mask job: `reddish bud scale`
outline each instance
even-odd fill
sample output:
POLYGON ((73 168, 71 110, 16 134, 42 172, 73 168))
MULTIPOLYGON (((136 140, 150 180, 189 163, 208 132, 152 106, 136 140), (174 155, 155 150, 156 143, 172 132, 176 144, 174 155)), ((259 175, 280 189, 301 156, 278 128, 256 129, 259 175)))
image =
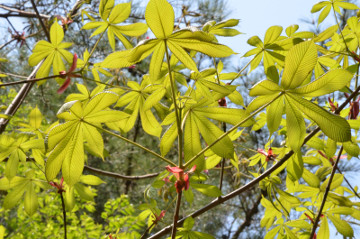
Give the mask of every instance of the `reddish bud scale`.
POLYGON ((175 183, 176 192, 179 193, 183 190, 185 189, 186 191, 189 187, 189 178, 188 174, 194 172, 196 168, 196 165, 194 165, 188 172, 184 173, 183 169, 182 169, 178 167, 172 167, 168 166, 166 167, 167 171, 171 172, 176 178, 177 180, 175 183))

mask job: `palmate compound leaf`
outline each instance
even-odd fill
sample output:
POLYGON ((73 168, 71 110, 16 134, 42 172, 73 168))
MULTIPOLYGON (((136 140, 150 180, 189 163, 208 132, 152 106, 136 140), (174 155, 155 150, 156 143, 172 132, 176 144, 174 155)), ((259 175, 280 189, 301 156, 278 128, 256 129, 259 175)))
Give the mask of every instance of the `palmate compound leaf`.
MULTIPOLYGON (((53 67, 53 74, 56 75, 61 71, 65 70, 65 66, 63 60, 65 60, 70 63, 73 59, 73 55, 64 48, 70 47, 73 43, 62 42, 64 35, 62 27, 55 21, 50 29, 50 43, 46 41, 42 40, 37 42, 33 50, 33 54, 30 56, 28 61, 30 66, 36 66, 40 61, 45 60, 37 72, 36 78, 40 78, 48 76, 50 72, 52 65, 53 67)), ((61 78, 56 78, 57 82, 61 84, 66 80, 61 78)), ((44 81, 38 81, 39 86, 44 81)))
POLYGON ((147 6, 145 16, 147 23, 157 38, 155 39, 148 39, 141 42, 133 49, 123 53, 114 52, 107 57, 102 64, 102 67, 113 68, 118 68, 127 67, 141 61, 151 54, 154 53, 150 63, 150 67, 149 71, 150 75, 150 79, 154 82, 158 79, 161 71, 161 68, 167 48, 187 67, 192 70, 197 71, 196 65, 191 56, 189 55, 188 50, 192 50, 206 54, 213 57, 227 57, 235 53, 230 48, 224 45, 214 42, 214 38, 210 35, 193 27, 173 32, 174 12, 170 4, 165 0, 151 0, 147 6))
POLYGON ((118 121, 128 117, 128 114, 119 111, 107 110, 108 107, 117 101, 118 95, 112 92, 103 92, 94 96, 87 104, 83 104, 79 101, 66 103, 67 104, 72 103, 69 108, 65 108, 64 112, 59 112, 58 117, 67 121, 65 123, 57 125, 51 129, 48 135, 48 149, 50 153, 47 160, 45 170, 46 177, 49 181, 53 180, 61 169, 64 179, 69 186, 73 185, 79 181, 84 165, 84 139, 92 151, 98 156, 103 158, 103 141, 101 135, 94 126, 87 124, 88 123, 101 127, 101 123, 108 123, 118 121))
POLYGON ((26 172, 26 178, 16 176, 10 180, 5 177, 0 180, 0 190, 8 190, 12 189, 6 196, 3 203, 4 208, 9 209, 13 208, 21 199, 25 193, 24 204, 25 212, 30 216, 34 214, 38 207, 38 202, 37 195, 35 189, 36 185, 46 189, 46 184, 39 182, 33 179, 34 173, 35 171, 31 170, 26 172))
MULTIPOLYGON (((127 132, 133 128, 139 115, 142 123, 141 125, 146 133, 159 137, 162 130, 161 126, 150 108, 145 108, 146 100, 149 96, 148 95, 156 91, 159 88, 150 86, 148 78, 144 77, 144 79, 140 85, 134 81, 129 81, 128 85, 132 90, 125 94, 121 96, 121 97, 115 107, 121 107, 126 106, 124 111, 130 114, 129 118, 117 124, 109 125, 108 126, 116 130, 120 130, 123 132, 127 132)), ((156 109, 157 106, 161 106, 159 102, 148 102, 156 109)))

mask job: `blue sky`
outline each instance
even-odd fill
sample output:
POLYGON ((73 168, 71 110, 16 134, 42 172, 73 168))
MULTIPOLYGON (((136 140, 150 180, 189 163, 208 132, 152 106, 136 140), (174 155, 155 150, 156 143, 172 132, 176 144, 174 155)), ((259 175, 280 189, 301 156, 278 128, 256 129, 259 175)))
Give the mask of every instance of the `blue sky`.
MULTIPOLYGON (((311 14, 311 7, 319 1, 315 0, 240 0, 228 0, 228 6, 232 11, 231 18, 241 19, 237 29, 244 34, 234 37, 235 38, 222 39, 221 42, 230 46, 236 52, 242 55, 250 48, 246 41, 252 36, 257 35, 262 39, 266 31, 270 26, 279 25, 285 28, 293 24, 297 24, 300 26, 299 30, 310 30, 310 25, 303 22, 301 19, 306 19, 308 20, 317 19, 317 14, 311 14)), ((329 15, 329 20, 321 24, 320 27, 323 28, 333 23, 333 17, 329 15)))

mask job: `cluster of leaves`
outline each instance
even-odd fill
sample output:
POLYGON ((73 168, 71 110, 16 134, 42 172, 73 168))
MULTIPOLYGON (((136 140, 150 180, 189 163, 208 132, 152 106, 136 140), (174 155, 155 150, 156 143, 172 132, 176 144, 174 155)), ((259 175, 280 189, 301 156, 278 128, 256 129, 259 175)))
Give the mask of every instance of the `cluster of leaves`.
MULTIPOLYGON (((28 123, 19 124, 18 132, 0 135, 0 161, 7 160, 3 176, 0 180, 0 190, 9 191, 3 202, 4 208, 10 209, 20 202, 23 195, 25 212, 29 215, 35 215, 38 208, 38 194, 50 189, 48 183, 61 177, 64 181, 64 193, 65 211, 77 210, 74 191, 84 200, 93 201, 95 194, 87 185, 98 185, 104 183, 100 178, 82 173, 89 155, 105 159, 106 153, 102 132, 117 138, 152 155, 149 160, 163 160, 162 171, 145 192, 145 198, 148 202, 138 208, 143 211, 138 217, 134 217, 135 210, 125 197, 107 203, 102 217, 109 222, 105 232, 114 232, 113 236, 133 238, 140 237, 147 218, 146 234, 166 215, 164 211, 173 210, 176 223, 180 206, 191 205, 197 192, 209 197, 219 197, 225 193, 225 189, 206 183, 210 178, 205 170, 212 170, 223 160, 228 160, 236 172, 240 173, 239 165, 243 165, 256 181, 263 170, 270 169, 271 165, 281 165, 266 175, 260 183, 260 188, 266 192, 261 201, 265 211, 261 226, 269 230, 265 238, 308 238, 314 231, 321 215, 320 228, 317 233, 319 238, 330 238, 328 219, 344 237, 352 237, 354 233, 347 219, 352 218, 360 221, 360 204, 353 199, 357 196, 357 188, 343 186, 344 174, 335 173, 338 161, 344 149, 350 159, 358 156, 360 151, 356 137, 360 124, 356 118, 360 105, 354 101, 348 109, 343 111, 334 104, 335 98, 329 101, 335 114, 315 103, 318 99, 335 92, 358 92, 358 83, 352 81, 359 68, 359 30, 360 22, 358 17, 349 18, 344 29, 334 25, 318 35, 308 32, 298 32, 298 25, 287 27, 283 36, 283 27, 273 26, 268 29, 263 40, 256 36, 249 38, 248 43, 255 48, 246 53, 245 57, 253 56, 250 63, 251 72, 263 62, 266 79, 253 86, 248 94, 255 99, 246 107, 234 83, 242 72, 223 73, 224 63, 215 59, 228 57, 235 54, 229 47, 219 43, 216 36, 235 36, 240 33, 234 28, 239 20, 233 19, 217 23, 213 21, 206 23, 201 30, 194 27, 174 30, 175 14, 172 6, 165 0, 150 0, 145 11, 146 24, 142 23, 118 26, 130 16, 131 3, 114 4, 111 0, 101 0, 99 7, 99 22, 89 15, 89 22, 82 26, 84 30, 97 28, 91 36, 100 35, 92 51, 83 53, 83 59, 76 65, 77 56, 66 50, 72 44, 63 42, 63 28, 56 22, 50 27, 50 42, 42 40, 37 43, 29 60, 31 66, 39 65, 37 77, 42 84, 46 79, 55 78, 63 85, 65 75, 70 79, 76 73, 86 81, 85 73, 90 70, 97 80, 95 87, 77 83, 78 94, 69 94, 56 116, 60 120, 50 125, 42 125, 43 117, 38 108, 34 108, 29 115, 28 123), (258 130, 266 125, 271 137, 284 139, 284 147, 272 147, 270 138, 267 152, 260 150, 254 156, 240 160, 234 143, 242 136, 245 129, 255 124, 258 130), (104 68, 111 69, 133 67, 151 55, 148 74, 143 74, 139 81, 129 80, 123 85, 115 85, 100 81, 97 71, 108 73, 104 68), (159 140, 159 150, 150 149, 128 139, 125 135, 134 128, 137 120, 141 121, 143 131, 159 140), (109 54, 102 62, 89 63, 98 43, 106 31, 111 48, 115 51, 117 37, 126 49, 109 54), (214 67, 200 70, 194 59, 201 53, 214 59, 214 67), (141 41, 134 47, 126 36, 139 36, 147 31, 148 26, 155 37, 141 41), (150 193, 151 189, 158 190, 168 204, 167 208, 160 208, 150 193), (321 131, 314 131, 311 139, 304 140, 308 130, 313 130, 317 125, 321 131), (72 63, 69 71, 65 73, 65 62, 72 63), (177 158, 169 158, 170 152, 179 154, 177 158), (182 192, 188 204, 181 204, 182 192), (113 215, 114 211, 122 212, 121 218, 113 215), (279 176, 284 169, 287 175, 283 179, 279 176), (286 162, 276 160, 290 155, 286 162), (353 117, 349 120, 344 119, 350 112, 353 117), (324 41, 327 48, 320 46, 324 41), (127 231, 117 231, 120 227, 127 231)), ((312 12, 321 11, 319 24, 325 19, 332 7, 338 13, 340 8, 353 10, 359 8, 355 5, 341 1, 325 1, 314 5, 312 12)), ((178 229, 177 238, 214 238, 208 234, 194 231, 194 218, 188 217, 178 229)), ((61 88, 61 92, 65 91, 67 85, 61 88)))

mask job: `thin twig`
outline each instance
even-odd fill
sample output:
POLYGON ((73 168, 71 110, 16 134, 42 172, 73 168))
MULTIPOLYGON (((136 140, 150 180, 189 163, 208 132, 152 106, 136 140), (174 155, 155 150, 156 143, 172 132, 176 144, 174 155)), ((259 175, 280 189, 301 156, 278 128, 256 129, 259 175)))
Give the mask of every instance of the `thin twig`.
POLYGON ((120 174, 107 171, 101 170, 97 168, 92 167, 85 165, 84 168, 85 170, 102 175, 111 177, 116 178, 127 180, 139 180, 144 179, 153 178, 159 175, 159 173, 145 174, 147 175, 132 176, 122 175, 120 174))
POLYGON ((164 45, 165 49, 165 53, 170 81, 171 89, 171 95, 174 106, 174 108, 176 120, 178 135, 178 154, 179 168, 183 168, 182 159, 183 155, 182 154, 183 147, 182 136, 181 119, 181 114, 179 110, 179 108, 176 101, 176 96, 175 81, 172 76, 172 72, 170 64, 170 58, 167 45, 167 44, 166 40, 164 45))
MULTIPOLYGON (((6 6, 2 4, 0 4, 0 8, 1 8, 10 12, 15 12, 19 14, 10 14, 12 13, 4 14, 0 14, 0 17, 38 17, 36 13, 32 12, 28 12, 13 8, 6 6)), ((39 14, 40 17, 45 19, 49 19, 50 17, 50 15, 39 14)))
POLYGON ((338 162, 339 164, 340 159, 343 149, 343 147, 341 147, 338 153, 338 155, 335 163, 332 169, 331 175, 330 175, 328 183, 324 194, 322 202, 316 218, 314 222, 312 230, 309 238, 313 238, 314 235, 321 216, 322 215, 322 211, 326 202, 327 197, 330 190, 331 184, 335 174, 337 168, 338 162))
POLYGON ((39 13, 35 3, 34 0, 31 0, 31 3, 33 8, 36 13, 37 18, 38 17, 40 24, 42 27, 49 42, 50 42, 50 36, 49 32, 47 28, 42 20, 42 19, 39 13))
POLYGON ((181 191, 177 193, 179 194, 178 195, 176 203, 175 211, 173 219, 173 224, 174 226, 172 228, 171 239, 175 239, 176 237, 177 221, 178 223, 179 212, 181 203, 182 191, 181 191))
POLYGON ((66 211, 65 207, 64 198, 62 192, 60 193, 62 205, 63 216, 64 226, 64 239, 67 239, 67 226, 66 215, 66 211))

